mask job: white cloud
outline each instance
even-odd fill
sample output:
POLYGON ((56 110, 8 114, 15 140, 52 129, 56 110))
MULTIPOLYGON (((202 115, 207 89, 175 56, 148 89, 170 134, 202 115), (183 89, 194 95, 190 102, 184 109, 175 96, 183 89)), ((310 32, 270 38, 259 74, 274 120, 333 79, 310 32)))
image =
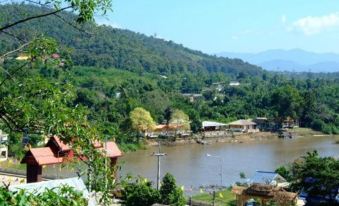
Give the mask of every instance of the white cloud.
POLYGON ((286 15, 282 15, 281 17, 281 21, 284 25, 287 21, 287 19, 286 15))
POLYGON ((294 22, 293 21, 292 27, 294 30, 298 30, 303 32, 306 35, 311 35, 316 34, 328 29, 336 27, 339 27, 339 13, 333 13, 328 15, 322 16, 309 16, 301 18, 294 22))

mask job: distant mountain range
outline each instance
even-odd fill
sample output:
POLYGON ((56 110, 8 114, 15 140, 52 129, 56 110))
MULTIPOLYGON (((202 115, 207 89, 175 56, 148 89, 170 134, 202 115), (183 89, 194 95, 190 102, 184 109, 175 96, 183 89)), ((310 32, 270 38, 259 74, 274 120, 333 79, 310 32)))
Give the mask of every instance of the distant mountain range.
POLYGON ((300 49, 284 50, 280 50, 268 50, 263 52, 257 53, 240 53, 224 52, 217 54, 219 56, 233 58, 238 58, 250 63, 263 67, 265 69, 273 71, 284 71, 307 72, 339 72, 339 54, 331 53, 318 53, 305 51, 300 49))

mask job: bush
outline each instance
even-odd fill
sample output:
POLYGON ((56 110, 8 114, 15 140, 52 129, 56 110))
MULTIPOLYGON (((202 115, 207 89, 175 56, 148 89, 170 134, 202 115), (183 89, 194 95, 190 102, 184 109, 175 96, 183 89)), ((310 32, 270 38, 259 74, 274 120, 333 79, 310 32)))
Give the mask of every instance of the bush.
POLYGON ((163 178, 161 187, 159 191, 152 187, 152 183, 144 179, 138 179, 132 183, 126 183, 122 192, 123 198, 126 206, 150 206, 156 203, 159 203, 174 206, 181 206, 185 205, 186 201, 182 190, 177 187, 175 179, 172 175, 167 173, 163 178))
POLYGON ((162 181, 162 184, 160 190, 161 199, 161 203, 168 205, 182 206, 185 205, 186 201, 184 197, 183 192, 181 189, 176 186, 176 182, 174 177, 171 174, 167 173, 164 177, 162 181))
POLYGON ((128 206, 150 206, 154 204, 155 203, 159 202, 160 198, 160 196, 159 191, 153 188, 151 182, 137 180, 137 182, 128 184, 127 185, 124 189, 123 194, 123 198, 125 201, 125 205, 128 206))

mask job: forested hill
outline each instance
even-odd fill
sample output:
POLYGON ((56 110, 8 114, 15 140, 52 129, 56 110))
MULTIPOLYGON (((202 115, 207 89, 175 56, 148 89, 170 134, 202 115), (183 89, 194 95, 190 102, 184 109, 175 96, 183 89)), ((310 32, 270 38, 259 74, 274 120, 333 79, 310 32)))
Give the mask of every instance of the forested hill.
MULTIPOLYGON (((249 64, 237 59, 231 59, 207 55, 201 52, 192 50, 184 47, 171 41, 167 41, 126 30, 117 29, 107 26, 100 26, 93 23, 82 25, 80 30, 75 28, 68 22, 73 22, 74 15, 65 12, 57 16, 52 16, 31 21, 17 26, 15 30, 10 32, 18 34, 22 33, 21 38, 28 39, 41 34, 55 38, 60 44, 72 49, 72 59, 76 65, 103 67, 113 67, 140 73, 145 72, 160 74, 172 74, 180 72, 222 72, 233 78, 241 73, 251 75, 260 75, 263 73, 262 69, 256 66, 249 64), (27 35, 28 29, 30 35, 27 35)), ((46 12, 42 8, 31 5, 16 4, 12 5, 0 5, 0 24, 11 22, 24 16, 29 16, 46 12)), ((0 52, 8 50, 8 47, 17 47, 18 41, 7 35, 0 35, 0 52)))

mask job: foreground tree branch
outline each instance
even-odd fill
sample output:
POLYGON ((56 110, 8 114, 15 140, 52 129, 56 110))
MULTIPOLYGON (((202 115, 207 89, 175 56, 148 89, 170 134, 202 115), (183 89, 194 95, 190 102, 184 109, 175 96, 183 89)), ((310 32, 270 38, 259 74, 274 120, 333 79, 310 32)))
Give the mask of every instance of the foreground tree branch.
POLYGON ((8 24, 0 28, 0 32, 1 32, 12 27, 17 25, 31 20, 40 18, 48 16, 53 15, 60 12, 68 9, 73 8, 73 6, 69 6, 67 7, 66 7, 56 10, 55 11, 43 14, 29 17, 28 18, 22 19, 13 23, 8 24))

